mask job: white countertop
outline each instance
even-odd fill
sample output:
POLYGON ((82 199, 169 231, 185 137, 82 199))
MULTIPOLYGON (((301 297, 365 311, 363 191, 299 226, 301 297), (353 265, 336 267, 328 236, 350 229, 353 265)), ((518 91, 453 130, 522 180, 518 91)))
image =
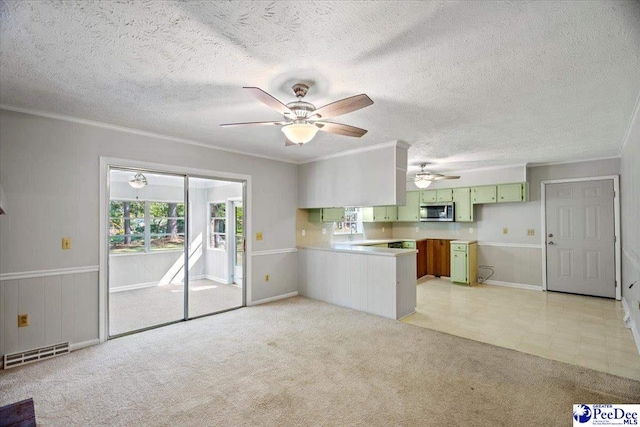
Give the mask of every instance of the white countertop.
POLYGON ((477 241, 475 240, 454 240, 449 243, 451 244, 468 244, 477 243, 477 241))
POLYGON ((415 239, 390 238, 388 239, 380 239, 358 240, 338 242, 334 242, 334 244, 343 244, 354 245, 367 246, 387 243, 391 243, 407 241, 411 241, 415 242, 415 239))
POLYGON ((336 243, 324 243, 309 245, 302 245, 297 247, 303 249, 320 250, 337 252, 354 253, 368 255, 385 256, 398 257, 396 256, 411 255, 418 252, 414 249, 401 249, 377 247, 367 246, 383 243, 403 241, 407 239, 385 239, 381 240, 373 240, 355 241, 336 243), (358 242, 367 242, 364 245, 358 242), (378 242, 376 243, 368 243, 370 242, 378 242))

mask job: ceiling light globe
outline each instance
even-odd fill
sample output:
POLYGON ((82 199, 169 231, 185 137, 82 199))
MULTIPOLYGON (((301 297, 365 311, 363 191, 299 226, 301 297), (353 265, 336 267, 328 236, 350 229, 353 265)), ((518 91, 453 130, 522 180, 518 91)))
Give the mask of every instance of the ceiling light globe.
POLYGON ((308 123, 295 123, 290 125, 284 126, 281 130, 291 142, 298 144, 304 144, 312 140, 318 131, 318 127, 308 123))
POLYGON ((414 180, 414 184, 419 188, 424 189, 430 186, 433 181, 420 178, 416 177, 414 180))

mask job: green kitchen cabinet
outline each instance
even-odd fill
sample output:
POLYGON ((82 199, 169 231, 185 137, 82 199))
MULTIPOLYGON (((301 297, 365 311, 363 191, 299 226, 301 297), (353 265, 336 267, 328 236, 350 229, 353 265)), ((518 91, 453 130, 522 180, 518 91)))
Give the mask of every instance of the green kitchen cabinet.
POLYGON ((496 185, 490 185, 486 186, 472 187, 472 204, 481 204, 496 203, 497 193, 496 185))
POLYGON ((450 278, 452 282, 457 283, 473 285, 477 284, 477 243, 474 241, 452 241, 450 244, 451 251, 450 260, 450 278))
POLYGON ((309 222, 344 222, 344 208, 322 208, 320 209, 309 209, 309 222))
POLYGON ((420 202, 420 191, 414 191, 412 192, 407 192, 406 197, 406 206, 397 206, 397 221, 412 222, 417 222, 421 219, 419 218, 420 202))
POLYGON ((405 249, 416 249, 416 241, 412 240, 408 241, 403 241, 402 244, 402 248, 405 249))
POLYGON ((437 190, 422 190, 424 191, 420 191, 420 203, 432 203, 437 202, 437 190))
POLYGON ((440 189, 436 190, 436 201, 439 202, 452 202, 453 200, 453 192, 452 194, 453 189, 449 188, 450 189, 440 189))
POLYGON ((509 184, 501 184, 497 186, 497 203, 510 202, 521 202, 527 200, 527 188, 526 183, 513 183, 509 184))
POLYGON ((458 222, 473 222, 474 218, 473 211, 473 205, 471 201, 471 188, 467 187, 461 188, 454 188, 453 191, 452 199, 454 203, 455 220, 458 222))
POLYGON ((398 217, 398 206, 379 206, 377 207, 372 207, 362 208, 362 222, 386 222, 397 221, 398 217))

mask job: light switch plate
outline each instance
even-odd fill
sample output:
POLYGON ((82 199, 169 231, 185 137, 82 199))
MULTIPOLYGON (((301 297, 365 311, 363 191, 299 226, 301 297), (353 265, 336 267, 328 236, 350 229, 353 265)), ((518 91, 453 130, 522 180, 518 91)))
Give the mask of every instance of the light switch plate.
POLYGON ((326 235, 326 228, 322 228, 322 234, 325 235, 326 235))
POLYGON ((263 233, 261 232, 257 232, 256 235, 256 240, 259 241, 263 240, 263 233))
POLYGON ((508 234, 508 228, 504 227, 506 228, 503 228, 503 234, 508 234))
POLYGON ((67 250, 71 249, 71 238, 67 237, 63 237, 62 240, 62 248, 63 250, 67 250))
POLYGON ((527 235, 530 236, 534 236, 535 234, 535 229, 528 229, 527 231, 527 235))

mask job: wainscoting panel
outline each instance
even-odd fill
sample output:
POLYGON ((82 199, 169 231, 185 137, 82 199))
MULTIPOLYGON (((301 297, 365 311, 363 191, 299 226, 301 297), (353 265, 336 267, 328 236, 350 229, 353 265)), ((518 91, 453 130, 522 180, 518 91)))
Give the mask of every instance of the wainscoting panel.
POLYGON ((27 277, 0 281, 0 306, 2 314, 0 318, 0 355, 31 349, 66 341, 73 345, 98 339, 98 272, 79 269, 78 273, 67 272, 59 275, 54 269, 49 276, 39 272, 38 277, 27 277), (17 319, 18 314, 29 314, 29 326, 18 328, 17 319))
POLYGON ((256 252, 252 253, 251 258, 252 282, 251 301, 247 301, 248 306, 252 303, 274 298, 284 295, 288 295, 298 291, 297 282, 297 272, 298 266, 296 248, 285 248, 287 249, 256 252), (264 280, 266 275, 269 275, 269 281, 264 280))
POLYGON ((542 287, 542 249, 536 245, 524 245, 489 243, 478 243, 478 273, 479 277, 487 278, 490 270, 479 268, 483 265, 493 266, 494 273, 490 280, 515 284, 539 286, 542 287))

